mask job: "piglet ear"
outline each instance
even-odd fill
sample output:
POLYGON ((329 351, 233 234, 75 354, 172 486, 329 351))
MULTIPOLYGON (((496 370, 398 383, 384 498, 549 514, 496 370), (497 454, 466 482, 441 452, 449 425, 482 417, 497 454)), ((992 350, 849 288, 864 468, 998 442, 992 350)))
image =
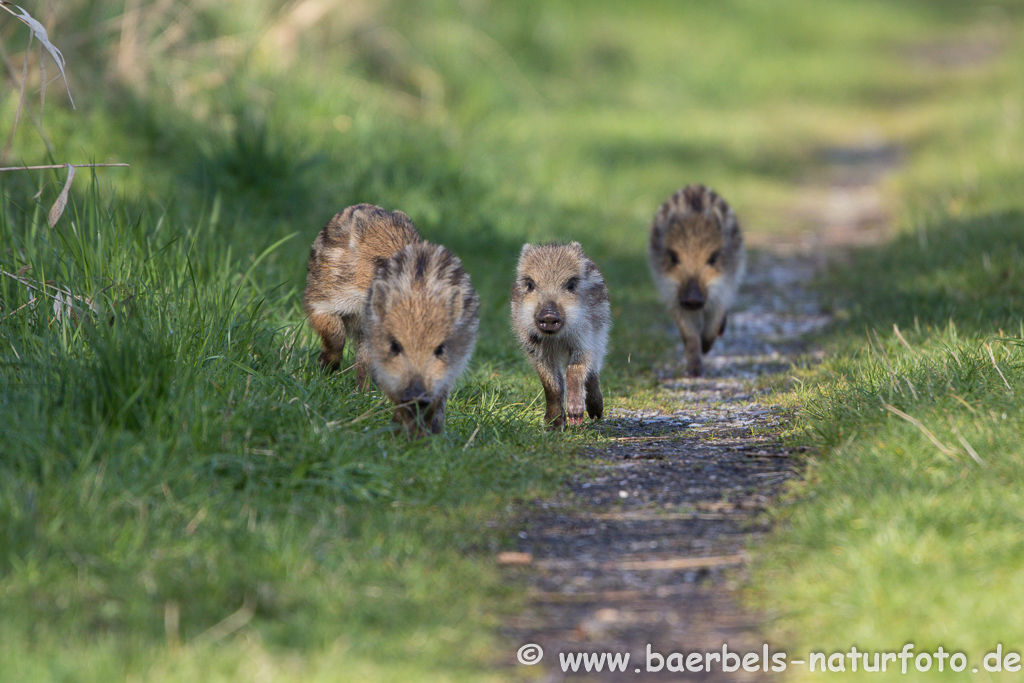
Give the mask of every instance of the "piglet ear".
POLYGON ((448 308, 450 313, 450 319, 453 321, 457 321, 462 317, 463 309, 463 300, 462 293, 458 290, 453 291, 448 304, 448 308))
POLYGON ((379 321, 383 319, 387 308, 387 286, 379 279, 373 281, 368 294, 368 306, 374 318, 379 321))
POLYGON ((520 259, 524 256, 535 249, 537 249, 535 245, 529 243, 525 243, 522 248, 520 254, 520 259))

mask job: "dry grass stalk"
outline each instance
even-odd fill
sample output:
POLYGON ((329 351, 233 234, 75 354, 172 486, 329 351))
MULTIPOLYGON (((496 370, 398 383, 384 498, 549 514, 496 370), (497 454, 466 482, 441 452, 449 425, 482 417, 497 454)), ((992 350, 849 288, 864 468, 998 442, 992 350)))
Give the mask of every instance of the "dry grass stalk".
MULTIPOLYGON (((29 27, 35 37, 42 43, 42 47, 49 53, 57 64, 65 83, 69 99, 73 108, 75 108, 64 70, 65 62, 63 55, 50 41, 45 27, 21 7, 5 0, 0 0, 0 7, 29 27)), ((42 89, 44 93, 46 84, 44 70, 43 74, 42 89)), ((23 79, 22 88, 25 84, 23 79)))
POLYGON ((73 294, 70 290, 50 281, 43 282, 23 276, 22 269, 15 273, 10 273, 0 268, 0 275, 10 278, 25 286, 28 291, 30 299, 28 303, 7 314, 5 318, 10 316, 28 306, 33 306, 36 300, 36 293, 53 301, 53 307, 54 317, 56 321, 67 320, 77 322, 80 317, 78 311, 90 310, 94 313, 98 313, 98 306, 89 298, 73 294))
POLYGON ((68 199, 70 188, 75 175, 75 167, 68 163, 68 177, 62 189, 47 215, 48 225, 52 228, 54 227, 65 209, 68 199))
POLYGON ((20 170, 34 170, 68 168, 68 176, 62 189, 48 213, 48 226, 54 227, 66 208, 71 184, 75 176, 75 168, 84 167, 126 167, 130 164, 122 163, 76 164, 70 164, 14 167, 0 167, 0 172, 6 172, 20 170))
POLYGON ((959 452, 945 445, 917 419, 900 410, 889 404, 884 404, 885 409, 889 411, 914 425, 945 455, 959 460, 959 452))
POLYGON ((116 162, 118 163, 101 163, 79 164, 64 164, 44 165, 26 166, 0 167, 0 172, 41 170, 60 169, 69 166, 77 168, 116 167, 130 167, 129 163, 116 162))
POLYGON ((985 347, 988 352, 990 358, 993 366, 1001 378, 1011 396, 1014 395, 1014 391, 1008 382, 1005 376, 997 364, 991 345, 986 342, 985 347))

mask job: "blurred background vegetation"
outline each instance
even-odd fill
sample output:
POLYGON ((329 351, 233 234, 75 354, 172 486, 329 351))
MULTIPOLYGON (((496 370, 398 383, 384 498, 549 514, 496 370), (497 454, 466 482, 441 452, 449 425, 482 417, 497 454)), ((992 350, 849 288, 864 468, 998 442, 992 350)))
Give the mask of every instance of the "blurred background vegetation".
POLYGON ((906 497, 913 508, 950 510, 938 533, 915 515, 917 533, 894 543, 884 530, 912 509, 878 497, 895 472, 939 472, 931 482, 951 496, 973 500, 950 483, 981 475, 913 440, 921 434, 881 405, 918 412, 946 444, 972 425, 989 435, 987 459, 1013 449, 1008 435, 1019 417, 998 392, 1016 392, 1020 353, 1007 341, 988 362, 991 336, 1020 337, 1020 181, 1024 178, 1024 3, 944 0, 598 1, 569 0, 24 0, 64 56, 75 109, 50 82, 41 104, 38 41, 29 49, 29 30, 0 13, 5 85, 0 89, 0 121, 13 123, 23 74, 28 73, 22 121, 1 136, 3 166, 114 161, 132 168, 80 171, 65 215, 50 229, 45 214, 64 185, 66 171, 0 174, 0 668, 20 680, 451 680, 519 675, 492 667, 509 656, 493 635, 517 600, 486 559, 505 542, 514 502, 552 491, 582 443, 600 441, 600 433, 542 439, 537 383, 515 349, 507 324, 507 292, 519 246, 526 240, 579 239, 609 279, 616 327, 607 367, 612 405, 634 405, 654 398, 654 367, 675 352, 666 319, 645 273, 645 231, 657 206, 678 186, 697 180, 717 188, 738 211, 755 253, 760 247, 870 241, 894 232, 894 242, 848 255, 833 269, 823 294, 841 322, 830 342, 834 361, 780 398, 801 408, 795 437, 816 444, 813 486, 769 551, 756 590, 770 597, 771 635, 795 646, 863 642, 895 647, 920 624, 965 623, 973 634, 927 632, 978 649, 994 638, 1024 636, 1020 622, 967 587, 978 575, 1007 576, 1021 546, 1014 458, 972 488, 1000 510, 987 516, 993 527, 973 528, 969 506, 935 498, 935 486, 906 497), (465 262, 482 299, 481 339, 473 366, 456 396, 445 438, 409 446, 387 433, 388 411, 374 395, 355 395, 348 376, 324 378, 314 370, 315 340, 303 325, 299 294, 315 232, 340 208, 361 201, 407 212, 427 239, 449 245, 465 262), (929 610, 906 610, 921 587, 936 579, 907 558, 920 557, 919 538, 943 538, 928 552, 946 558, 960 601, 928 595, 929 610), (982 559, 952 553, 966 542, 951 530, 1002 541, 982 559), (867 348, 903 353, 914 390, 890 379, 895 361, 867 348), (960 423, 942 421, 980 381, 988 395, 967 407, 960 423), (879 612, 882 597, 858 603, 867 585, 908 597, 879 612), (870 468, 849 447, 860 435, 894 431, 865 444, 870 468), (823 610, 823 576, 844 610, 823 610), (986 400, 1012 415, 1005 426, 987 417, 986 400), (873 510, 873 523, 846 512, 873 510), (958 362, 978 373, 948 373, 958 362), (889 331, 899 325, 911 350, 889 331))

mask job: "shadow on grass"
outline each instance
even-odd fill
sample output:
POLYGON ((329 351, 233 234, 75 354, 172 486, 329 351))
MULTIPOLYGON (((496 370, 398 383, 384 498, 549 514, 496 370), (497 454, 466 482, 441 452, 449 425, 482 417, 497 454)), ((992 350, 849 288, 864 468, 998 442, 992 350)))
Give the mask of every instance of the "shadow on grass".
POLYGON ((826 279, 830 289, 839 293, 835 305, 847 308, 850 315, 845 329, 890 322, 903 328, 944 326, 952 323, 965 332, 996 334, 1001 330, 1017 334, 1024 311, 1024 245, 1021 241, 1024 219, 1020 213, 1005 213, 950 220, 900 235, 886 245, 856 251, 850 265, 826 279))
POLYGON ((711 144, 681 141, 677 138, 667 139, 655 139, 646 138, 629 140, 623 139, 599 143, 590 148, 590 154, 597 163, 612 169, 647 167, 658 165, 667 165, 682 169, 699 169, 703 176, 734 177, 748 175, 766 176, 784 181, 795 182, 803 176, 811 159, 808 150, 796 148, 783 153, 755 153, 749 156, 741 156, 719 144, 711 144))

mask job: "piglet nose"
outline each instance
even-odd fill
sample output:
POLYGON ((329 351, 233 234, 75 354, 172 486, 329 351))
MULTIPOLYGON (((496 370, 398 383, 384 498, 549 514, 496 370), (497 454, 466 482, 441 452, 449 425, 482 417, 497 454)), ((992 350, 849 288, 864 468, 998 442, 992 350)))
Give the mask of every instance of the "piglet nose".
POLYGON ((685 288, 681 294, 679 302, 681 307, 690 310, 697 310, 702 309, 705 303, 705 299, 700 290, 699 284, 696 279, 691 278, 687 283, 685 288))
POLYGON ((422 408, 429 404, 429 396, 421 381, 415 381, 408 385, 401 395, 401 403, 418 406, 422 408))
POLYGON ((549 333, 557 332, 563 326, 563 320, 555 308, 549 307, 545 307, 536 314, 535 321, 537 326, 542 332, 549 333))

